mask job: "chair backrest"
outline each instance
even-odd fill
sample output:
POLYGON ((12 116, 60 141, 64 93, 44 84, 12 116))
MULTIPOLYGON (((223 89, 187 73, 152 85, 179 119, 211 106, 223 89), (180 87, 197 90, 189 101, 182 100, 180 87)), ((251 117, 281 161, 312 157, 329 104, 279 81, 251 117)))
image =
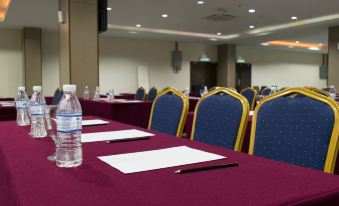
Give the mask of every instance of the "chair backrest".
POLYGON ((323 90, 318 89, 314 87, 305 87, 305 88, 317 93, 321 94, 327 97, 330 97, 331 99, 331 95, 327 92, 323 90))
POLYGON ((328 87, 326 88, 321 89, 326 92, 330 92, 330 89, 332 89, 328 87))
POLYGON ((154 87, 152 87, 149 91, 147 97, 147 101, 154 101, 155 98, 157 94, 157 89, 154 87))
POLYGON ((263 90, 261 94, 265 96, 266 96, 270 95, 272 91, 271 92, 271 88, 267 87, 264 89, 263 90))
POLYGON ((203 142, 212 145, 235 150, 236 151, 241 151, 242 144, 247 124, 249 112, 249 105, 246 98, 238 93, 226 88, 219 88, 209 93, 200 99, 196 106, 192 129, 191 139, 203 142))
POLYGON ((322 95, 303 88, 290 88, 285 90, 271 95, 263 99, 256 107, 253 118, 249 154, 260 156, 297 165, 324 171, 328 173, 333 173, 335 165, 338 149, 339 121, 339 116, 338 107, 335 101, 322 95))
POLYGON ((187 97, 181 92, 175 89, 171 88, 167 88, 160 92, 155 99, 153 103, 150 117, 148 129, 149 129, 181 137, 186 119, 189 103, 187 97))
POLYGON ((143 87, 139 87, 141 88, 138 88, 135 95, 135 99, 137 100, 144 101, 146 96, 146 93, 144 88, 143 87))
POLYGON ((250 107, 251 110, 255 109, 254 108, 257 96, 257 91, 249 87, 244 89, 239 93, 241 94, 248 100, 250 107))
POLYGON ((59 88, 57 88, 54 93, 52 101, 52 105, 57 105, 58 103, 58 99, 60 91, 59 88))
POLYGON ((57 103, 58 105, 60 101, 64 95, 64 94, 63 90, 60 90, 57 101, 57 103))

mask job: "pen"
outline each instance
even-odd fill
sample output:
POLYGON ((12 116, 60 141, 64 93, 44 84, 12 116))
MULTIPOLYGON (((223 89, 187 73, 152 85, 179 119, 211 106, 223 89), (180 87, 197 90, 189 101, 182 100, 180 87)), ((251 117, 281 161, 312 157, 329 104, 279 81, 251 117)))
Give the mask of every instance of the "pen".
POLYGON ((205 166, 193 168, 179 170, 175 171, 175 173, 180 174, 192 172, 196 172, 199 171, 215 169, 222 168, 230 167, 234 167, 240 165, 236 162, 232 162, 234 163, 229 163, 214 165, 205 166))
POLYGON ((105 142, 108 143, 112 143, 123 142, 134 141, 138 140, 142 140, 151 139, 148 137, 136 137, 134 138, 119 139, 113 140, 109 140, 105 142))

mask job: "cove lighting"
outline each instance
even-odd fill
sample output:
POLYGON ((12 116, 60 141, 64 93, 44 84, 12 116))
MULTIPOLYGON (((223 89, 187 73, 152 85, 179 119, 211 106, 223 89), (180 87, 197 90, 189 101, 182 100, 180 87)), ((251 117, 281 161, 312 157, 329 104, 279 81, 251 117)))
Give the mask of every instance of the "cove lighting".
POLYGON ((192 32, 183 31, 171 30, 160 29, 148 28, 143 27, 143 28, 138 27, 138 28, 131 26, 118 25, 108 24, 108 28, 110 29, 123 30, 131 31, 131 30, 139 32, 147 32, 152 33, 165 34, 181 36, 186 36, 202 38, 207 38, 211 39, 213 38, 219 40, 227 40, 236 38, 240 36, 240 34, 239 34, 219 35, 215 34, 202 33, 192 32))
POLYGON ((270 41, 268 42, 264 42, 270 45, 277 46, 286 46, 290 48, 294 47, 303 48, 309 48, 307 49, 313 48, 314 50, 318 50, 323 49, 327 47, 326 45, 322 45, 310 43, 299 43, 288 41, 270 41))
POLYGON ((307 25, 310 25, 319 23, 326 22, 339 19, 339 13, 336 13, 334 14, 323 16, 306 19, 295 21, 283 24, 274 25, 258 28, 254 30, 248 31, 248 34, 257 34, 261 33, 270 32, 287 29, 291 28, 295 28, 307 25))
POLYGON ((140 28, 142 26, 139 24, 137 24, 136 27, 140 28))
POLYGON ((317 51, 321 49, 317 47, 316 47, 311 47, 307 48, 310 50, 317 51))
POLYGON ((3 22, 5 20, 6 14, 8 10, 10 4, 10 0, 0 0, 0 22, 3 22))

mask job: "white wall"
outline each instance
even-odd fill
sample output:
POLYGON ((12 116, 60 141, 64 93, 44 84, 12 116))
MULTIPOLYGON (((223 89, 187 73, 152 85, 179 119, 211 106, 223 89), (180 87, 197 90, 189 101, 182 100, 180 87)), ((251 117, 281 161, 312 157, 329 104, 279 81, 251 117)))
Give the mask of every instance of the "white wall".
POLYGON ((137 66, 144 66, 148 68, 149 72, 150 87, 154 86, 161 89, 167 86, 172 86, 178 89, 183 89, 190 85, 190 61, 198 61, 200 56, 205 53, 208 53, 212 61, 217 61, 217 49, 216 45, 212 45, 195 43, 183 43, 179 42, 179 50, 182 51, 183 57, 182 70, 178 73, 174 73, 171 66, 171 53, 174 48, 174 41, 134 39, 110 37, 100 37, 100 62, 100 72, 99 76, 101 92, 105 92, 114 87, 116 93, 125 92, 135 92, 137 88, 137 66))
POLYGON ((314 53, 291 52, 262 48, 238 46, 236 51, 237 53, 237 57, 241 56, 248 63, 252 63, 252 85, 260 85, 258 86, 266 85, 270 86, 276 84, 279 88, 287 86, 311 86, 319 88, 326 87, 327 81, 319 78, 319 67, 322 63, 322 54, 314 53))
POLYGON ((57 32, 43 31, 42 34, 42 84, 44 91, 44 95, 47 96, 53 96, 54 93, 57 87, 59 87, 59 36, 57 32))
POLYGON ((15 29, 0 29, 0 89, 0 96, 16 96, 18 86, 23 85, 24 83, 24 78, 22 50, 22 34, 21 30, 15 29))

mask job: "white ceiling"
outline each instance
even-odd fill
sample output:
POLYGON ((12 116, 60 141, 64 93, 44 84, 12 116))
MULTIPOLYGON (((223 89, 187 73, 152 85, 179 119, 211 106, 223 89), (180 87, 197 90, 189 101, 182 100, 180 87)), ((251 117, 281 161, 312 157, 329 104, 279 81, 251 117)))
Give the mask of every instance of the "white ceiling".
MULTIPOLYGON (((241 45, 253 45, 257 46, 266 41, 277 40, 289 40, 313 43, 327 43, 328 39, 328 26, 339 25, 339 19, 335 20, 277 31, 264 36, 246 35, 242 35, 249 31, 248 26, 255 24, 256 28, 279 24, 290 23, 290 16, 298 16, 300 20, 339 13, 339 0, 205 0, 205 4, 199 6, 195 0, 109 0, 109 6, 113 8, 109 13, 109 24, 128 26, 134 26, 137 24, 141 24, 143 28, 161 29, 202 33, 213 34, 220 32, 224 35, 233 34, 241 34, 241 36, 235 39, 218 41, 213 43, 217 44, 224 43, 233 43, 241 45), (212 22, 203 18, 207 16, 219 13, 225 13, 236 16, 233 20, 222 22, 212 22), (257 11, 253 15, 248 12, 252 7, 257 11), (164 13, 170 15, 166 20, 160 16, 164 13)), ((40 27, 47 30, 58 30, 57 16, 58 4, 58 0, 12 0, 7 16, 4 23, 0 23, 0 27, 11 28, 21 28, 25 26, 40 27)), ((208 38, 202 38, 172 35, 147 32, 139 32, 136 34, 131 34, 125 30, 111 29, 104 35, 139 38, 147 38, 211 42, 208 38)))

